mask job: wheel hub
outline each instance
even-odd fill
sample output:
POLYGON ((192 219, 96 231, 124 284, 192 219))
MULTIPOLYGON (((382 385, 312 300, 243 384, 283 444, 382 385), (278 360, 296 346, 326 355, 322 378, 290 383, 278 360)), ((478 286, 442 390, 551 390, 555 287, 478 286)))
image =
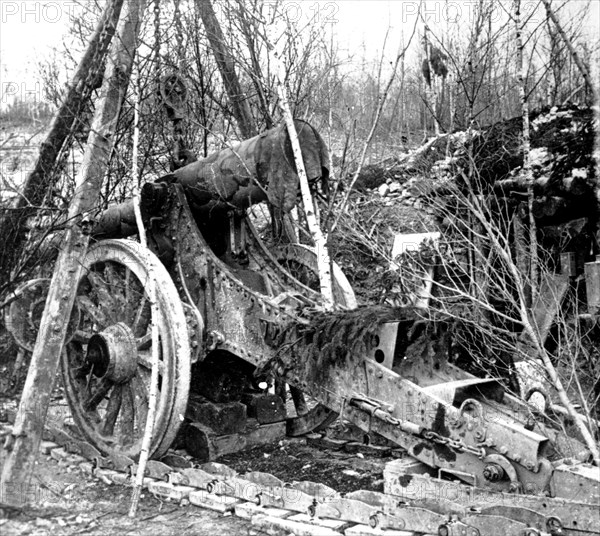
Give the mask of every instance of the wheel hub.
POLYGON ((128 381, 135 375, 137 368, 137 346, 135 337, 129 327, 123 323, 117 323, 94 335, 90 338, 87 349, 86 360, 91 367, 95 376, 107 379, 115 383, 124 383, 128 381))

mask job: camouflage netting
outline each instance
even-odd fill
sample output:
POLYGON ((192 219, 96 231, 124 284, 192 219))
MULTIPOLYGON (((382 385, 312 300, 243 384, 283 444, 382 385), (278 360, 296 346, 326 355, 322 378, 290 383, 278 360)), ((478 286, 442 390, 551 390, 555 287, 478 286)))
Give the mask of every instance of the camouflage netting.
POLYGON ((308 323, 292 323, 280 333, 275 343, 278 350, 274 360, 268 367, 284 373, 292 369, 309 371, 324 370, 330 365, 342 362, 352 355, 364 355, 381 325, 387 322, 414 322, 423 318, 415 308, 400 308, 382 305, 361 307, 353 310, 322 312, 312 314, 308 323))

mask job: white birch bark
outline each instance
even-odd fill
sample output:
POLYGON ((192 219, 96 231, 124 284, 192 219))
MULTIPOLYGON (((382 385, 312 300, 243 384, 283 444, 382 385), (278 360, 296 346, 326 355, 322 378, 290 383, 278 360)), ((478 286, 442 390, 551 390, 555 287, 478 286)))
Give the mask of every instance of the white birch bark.
MULTIPOLYGON (((148 410, 136 476, 132 492, 132 497, 128 517, 135 517, 140 500, 146 466, 149 456, 153 433, 157 406, 158 391, 159 345, 158 317, 160 313, 158 307, 156 287, 156 280, 152 264, 148 265, 148 299, 151 309, 151 337, 152 345, 151 360, 152 364, 149 391, 148 410)), ((134 103, 134 126, 132 162, 133 196, 136 221, 140 242, 143 247, 147 249, 147 239, 140 208, 140 194, 138 161, 139 149, 139 117, 140 91, 138 71, 135 76, 134 103)))

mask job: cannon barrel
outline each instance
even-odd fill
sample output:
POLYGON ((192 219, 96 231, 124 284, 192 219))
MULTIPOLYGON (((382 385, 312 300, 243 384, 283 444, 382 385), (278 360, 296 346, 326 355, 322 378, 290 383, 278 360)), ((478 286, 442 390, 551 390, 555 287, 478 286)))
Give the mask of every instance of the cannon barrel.
MULTIPOLYGON (((296 203, 299 184, 292 148, 287 129, 283 124, 248 140, 222 150, 204 159, 192 163, 176 171, 163 179, 180 183, 193 210, 206 204, 244 209, 253 204, 267 200, 274 206, 286 212, 292 209, 296 203)), ((295 124, 309 181, 321 180, 323 189, 327 191, 328 167, 328 152, 325 143, 313 127, 304 121, 296 120, 295 124)))
MULTIPOLYGON (((196 215, 217 209, 245 209, 252 205, 266 200, 284 212, 291 210, 296 204, 299 182, 288 132, 284 124, 215 153, 204 159, 192 163, 170 174, 158 179, 155 184, 147 184, 142 191, 142 212, 147 204, 155 205, 161 191, 160 184, 176 182, 182 185, 191 209, 196 215)), ((295 120, 296 126, 308 179, 313 183, 320 180, 322 189, 327 191, 329 157, 326 145, 315 129, 307 122, 295 120)), ((100 215, 93 229, 93 237, 98 238, 123 238, 136 234, 136 226, 133 200, 129 199, 122 203, 111 206, 100 215)))
POLYGON ((125 238, 137 233, 137 229, 135 217, 134 203, 134 199, 128 199, 122 203, 109 206, 105 211, 103 211, 96 222, 92 231, 92 236, 97 239, 116 238, 125 238))

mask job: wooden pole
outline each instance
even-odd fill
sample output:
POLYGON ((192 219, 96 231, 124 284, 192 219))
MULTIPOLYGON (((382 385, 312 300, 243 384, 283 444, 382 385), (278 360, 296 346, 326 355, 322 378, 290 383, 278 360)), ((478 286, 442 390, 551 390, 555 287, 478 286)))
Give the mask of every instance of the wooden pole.
POLYGON ((196 0, 196 5, 206 31, 206 35, 209 41, 225 86, 231 105, 232 111, 244 139, 251 138, 258 133, 254 123, 246 94, 243 90, 236 72, 233 57, 229 48, 226 43, 222 30, 214 10, 211 0, 196 0))
POLYGON ((65 235, 64 246, 59 254, 46 303, 14 426, 7 448, 8 452, 2 474, 2 482, 4 493, 3 502, 16 506, 26 503, 28 498, 27 490, 32 476, 64 340, 75 297, 76 283, 81 275, 81 259, 86 255, 92 223, 88 215, 98 203, 102 183, 112 149, 117 122, 129 81, 137 38, 145 0, 128 0, 118 28, 118 38, 114 40, 109 58, 80 172, 77 178, 75 191, 69 210, 68 222, 72 222, 65 235))
POLYGON ((0 250, 4 252, 1 257, 0 274, 4 274, 0 283, 0 293, 10 284, 10 273, 20 258, 21 246, 26 237, 25 223, 43 201, 49 188, 53 185, 51 174, 63 145, 74 127, 79 116, 83 111, 95 88, 119 19, 124 0, 113 0, 107 3, 95 31, 74 75, 65 99, 53 117, 49 132, 41 146, 39 155, 34 167, 27 179, 15 210, 7 213, 0 226, 4 231, 0 237, 0 250))
POLYGON ((546 9, 547 16, 554 24, 561 38, 569 50, 573 60, 577 66, 581 73, 587 86, 592 94, 594 102, 598 102, 598 93, 587 68, 579 56, 575 48, 563 29, 551 6, 550 0, 542 0, 543 3, 546 9))

